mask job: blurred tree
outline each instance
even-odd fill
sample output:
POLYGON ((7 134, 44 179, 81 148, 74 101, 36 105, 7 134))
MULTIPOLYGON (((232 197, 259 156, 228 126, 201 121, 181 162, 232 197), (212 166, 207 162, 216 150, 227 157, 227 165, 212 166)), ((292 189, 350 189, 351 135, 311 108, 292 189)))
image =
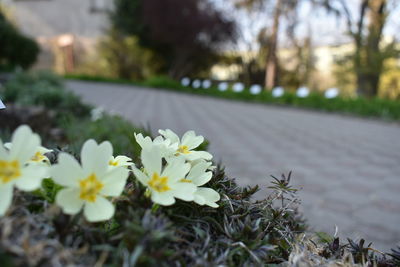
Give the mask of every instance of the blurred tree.
POLYGON ((346 20, 348 31, 354 42, 355 47, 355 51, 352 57, 354 71, 356 75, 356 85, 358 94, 370 97, 378 95, 380 79, 384 69, 384 63, 386 59, 396 56, 399 52, 395 47, 395 40, 388 44, 382 44, 383 31, 389 15, 394 6, 400 3, 396 0, 361 0, 359 3, 358 16, 358 20, 354 19, 349 9, 347 1, 341 0, 317 0, 316 4, 322 4, 328 11, 333 12, 339 16, 344 16, 346 20), (389 4, 392 8, 388 8, 389 4))
POLYGON ((39 53, 39 47, 35 41, 23 35, 7 20, 0 6, 0 69, 12 70, 16 67, 21 67, 25 69, 30 67, 36 60, 39 53))
POLYGON ((229 41, 233 41, 235 36, 235 24, 231 21, 226 20, 221 12, 217 11, 212 4, 205 0, 115 0, 115 9, 110 16, 113 27, 128 35, 133 35, 138 37, 140 45, 153 51, 158 57, 162 58, 163 65, 163 71, 173 78, 177 78, 191 74, 197 74, 209 69, 214 64, 218 57, 218 52, 222 45, 229 41))
MULTIPOLYGON (((265 78, 265 87, 270 89, 278 84, 278 69, 279 63, 277 51, 278 49, 278 35, 281 22, 282 15, 290 16, 294 16, 298 6, 300 0, 235 0, 236 6, 239 8, 245 8, 249 10, 256 8, 256 9, 267 5, 273 6, 272 17, 272 24, 268 38, 267 46, 268 46, 266 57, 265 78)), ((298 21, 292 20, 295 24, 298 21)))

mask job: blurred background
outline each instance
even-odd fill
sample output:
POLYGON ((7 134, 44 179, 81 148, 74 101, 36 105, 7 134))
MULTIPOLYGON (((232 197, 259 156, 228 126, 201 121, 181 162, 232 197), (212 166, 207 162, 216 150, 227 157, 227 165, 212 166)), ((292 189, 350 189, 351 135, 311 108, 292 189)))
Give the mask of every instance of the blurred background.
POLYGON ((380 249, 388 249, 400 244, 400 126, 400 1, 396 0, 0 0, 0 85, 0 96, 7 106, 6 112, 0 113, 0 135, 5 139, 18 124, 28 123, 45 137, 46 145, 67 144, 76 152, 86 138, 111 141, 117 153, 126 153, 134 158, 138 156, 138 148, 133 145, 132 131, 156 134, 158 128, 170 128, 180 134, 192 129, 210 140, 210 151, 226 168, 228 175, 237 178, 240 185, 261 185, 260 197, 264 197, 270 173, 277 176, 294 170, 293 183, 301 188, 302 210, 310 226, 333 234, 335 224, 343 237, 366 238, 380 249), (147 87, 173 88, 195 93, 193 78, 203 89, 206 79, 215 86, 201 91, 221 97, 286 105, 261 105, 153 90, 147 87), (371 120, 288 107, 302 107, 375 117, 371 120), (135 84, 146 88, 123 85, 68 80, 65 87, 60 77, 135 84), (225 92, 218 91, 215 85, 222 82, 231 85, 238 82, 243 84, 225 92), (284 88, 284 96, 275 98, 272 88, 284 88), (262 92, 247 90, 253 84, 262 86, 262 92), (330 88, 335 88, 333 96, 322 95, 330 88), (45 72, 25 72, 51 70, 60 76, 45 72), (189 84, 180 86, 186 78, 189 84), (296 93, 302 87, 303 95, 296 93), (141 129, 129 123, 145 127, 141 129))
POLYGON ((124 0, 68 0, 0 0, 3 20, 18 28, 20 32, 36 40, 40 48, 36 62, 32 45, 24 47, 24 52, 7 60, 7 43, 15 44, 15 39, 2 40, 2 66, 10 68, 17 66, 25 68, 31 65, 36 69, 52 69, 61 74, 70 73, 139 80, 161 75, 176 79, 186 76, 232 81, 240 81, 247 85, 258 83, 270 89, 278 85, 293 90, 305 85, 312 90, 324 90, 331 87, 338 87, 342 94, 351 96, 357 94, 398 99, 400 94, 400 62, 398 58, 400 26, 398 18, 400 14, 399 2, 395 0, 211 0, 182 1, 176 0, 124 0))

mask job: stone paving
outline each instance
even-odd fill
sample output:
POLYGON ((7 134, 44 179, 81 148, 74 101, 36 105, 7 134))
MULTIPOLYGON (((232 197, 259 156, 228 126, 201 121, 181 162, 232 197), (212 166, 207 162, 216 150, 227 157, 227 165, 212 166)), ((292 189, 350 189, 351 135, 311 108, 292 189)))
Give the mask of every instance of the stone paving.
POLYGON ((262 189, 258 194, 260 198, 267 192, 266 187, 271 180, 270 175, 278 175, 293 170, 293 185, 302 188, 300 194, 304 216, 313 228, 333 234, 335 224, 339 227, 339 236, 357 238, 364 237, 379 249, 386 250, 400 244, 400 124, 310 111, 230 101, 198 96, 130 86, 70 81, 67 86, 82 96, 83 100, 120 115, 140 126, 150 127, 155 134, 158 129, 169 128, 181 135, 188 130, 194 130, 199 134, 204 135, 210 142, 209 150, 214 155, 216 162, 221 161, 230 177, 235 177, 241 185, 260 185, 262 189))

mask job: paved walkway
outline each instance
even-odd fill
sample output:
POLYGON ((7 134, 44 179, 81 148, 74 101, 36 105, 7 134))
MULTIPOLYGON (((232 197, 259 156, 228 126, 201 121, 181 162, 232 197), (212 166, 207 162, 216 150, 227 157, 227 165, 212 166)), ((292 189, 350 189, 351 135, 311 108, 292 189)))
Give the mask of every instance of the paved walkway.
POLYGON ((150 125, 154 133, 159 129, 169 128, 180 134, 192 129, 210 140, 210 152, 214 154, 216 160, 222 160, 230 177, 236 177, 241 185, 252 185, 259 184, 263 189, 257 196, 261 197, 266 192, 265 188, 270 180, 269 175, 278 176, 293 169, 293 184, 303 188, 300 194, 304 214, 313 229, 333 233, 335 223, 339 228, 340 236, 364 237, 378 248, 386 250, 400 244, 400 125, 371 120, 300 110, 229 101, 191 95, 119 85, 71 81, 67 85, 88 102, 120 114, 137 125, 150 125))

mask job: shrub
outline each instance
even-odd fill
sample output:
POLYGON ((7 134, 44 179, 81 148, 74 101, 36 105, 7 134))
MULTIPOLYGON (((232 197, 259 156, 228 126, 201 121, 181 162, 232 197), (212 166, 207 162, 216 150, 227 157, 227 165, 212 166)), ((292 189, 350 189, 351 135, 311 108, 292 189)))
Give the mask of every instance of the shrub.
POLYGON ((39 47, 35 41, 21 34, 11 23, 7 21, 0 7, 0 69, 13 69, 16 67, 21 67, 25 69, 30 67, 36 60, 40 50, 39 47))
POLYGON ((99 119, 93 121, 89 118, 72 117, 66 118, 60 122, 60 126, 65 132, 67 139, 70 140, 69 149, 76 154, 78 153, 83 143, 88 139, 92 138, 99 142, 109 140, 113 145, 115 154, 123 154, 135 159, 139 156, 140 148, 136 142, 133 133, 141 133, 148 135, 147 131, 134 126, 119 116, 105 114, 99 119))
POLYGON ((33 105, 42 106, 52 110, 56 110, 59 117, 64 115, 71 114, 75 116, 88 116, 90 111, 91 107, 81 102, 79 98, 71 92, 65 90, 61 78, 49 72, 35 72, 29 73, 21 72, 15 74, 14 78, 7 82, 4 88, 0 89, 0 95, 5 102, 11 102, 26 106, 33 105))

